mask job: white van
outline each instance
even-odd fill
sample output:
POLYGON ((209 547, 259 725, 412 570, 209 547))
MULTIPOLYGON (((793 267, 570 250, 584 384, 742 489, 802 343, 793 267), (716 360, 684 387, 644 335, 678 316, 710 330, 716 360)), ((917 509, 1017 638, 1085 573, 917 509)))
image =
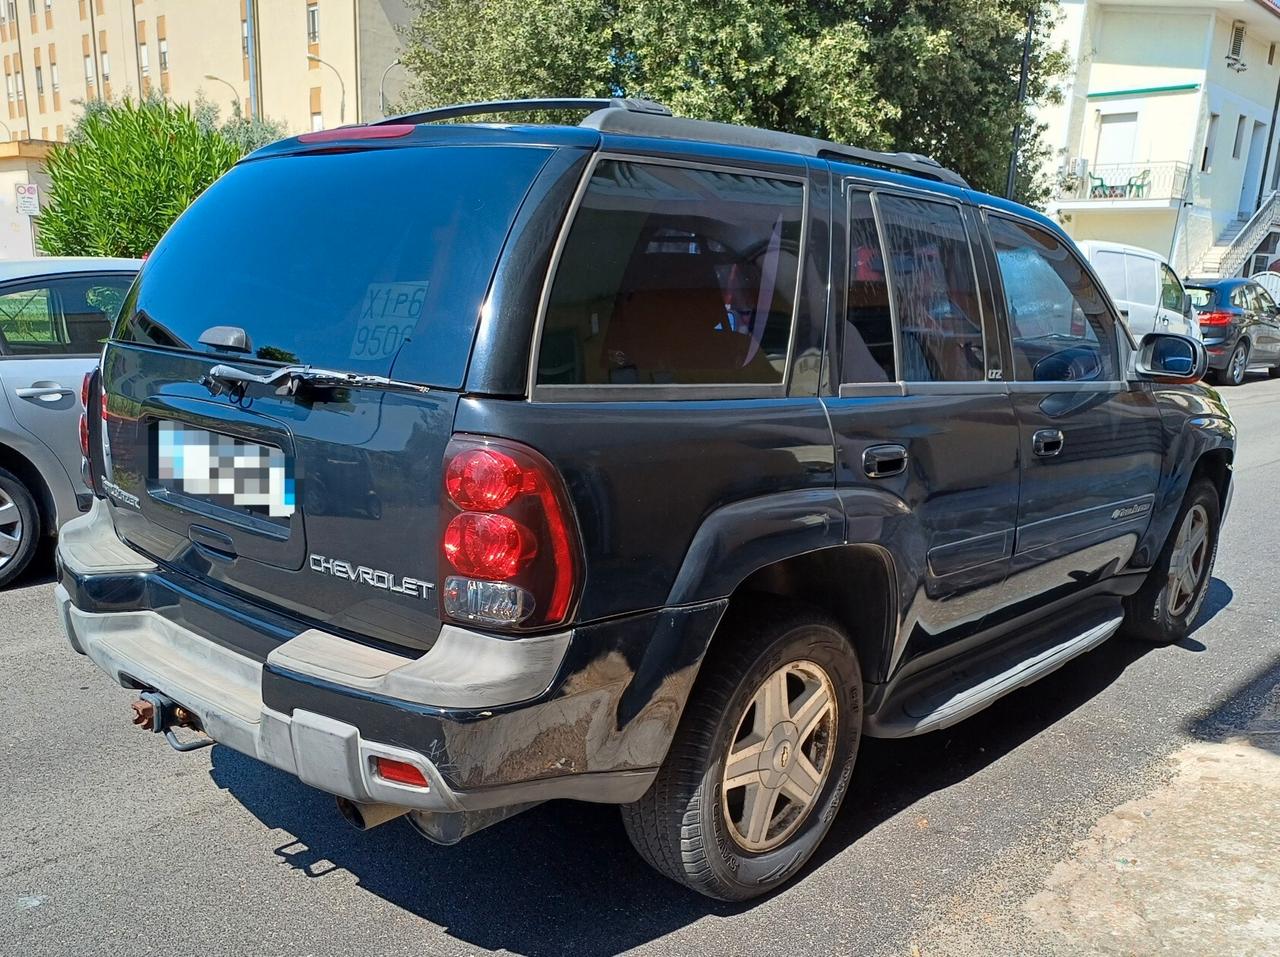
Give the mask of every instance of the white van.
POLYGON ((1150 332, 1166 332, 1201 338, 1201 333, 1182 283, 1165 258, 1158 253, 1137 246, 1092 240, 1077 242, 1078 248, 1085 254, 1126 321, 1134 339, 1139 341, 1150 332))

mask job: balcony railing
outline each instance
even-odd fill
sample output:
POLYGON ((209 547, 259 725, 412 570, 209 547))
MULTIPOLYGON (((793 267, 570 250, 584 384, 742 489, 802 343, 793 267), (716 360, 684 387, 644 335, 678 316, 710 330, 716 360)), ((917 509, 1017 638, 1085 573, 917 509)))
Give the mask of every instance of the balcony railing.
POLYGON ((1168 200, 1183 199, 1187 189, 1191 170, 1189 164, 1178 162, 1151 162, 1127 164, 1106 164, 1083 168, 1066 179, 1059 195, 1060 200, 1082 200, 1104 202, 1132 200, 1168 200))

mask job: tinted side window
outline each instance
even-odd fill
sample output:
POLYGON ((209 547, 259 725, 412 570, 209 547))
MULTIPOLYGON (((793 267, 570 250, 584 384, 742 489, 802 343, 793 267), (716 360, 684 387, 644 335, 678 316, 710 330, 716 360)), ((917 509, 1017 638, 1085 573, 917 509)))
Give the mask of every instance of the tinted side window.
POLYGON ((1161 262, 1160 266, 1161 276, 1161 304, 1164 308, 1181 313, 1184 307, 1184 292, 1181 283, 1171 269, 1161 262))
POLYGON ((1049 233, 1031 226, 992 215, 989 226, 1000 269, 1010 323, 1016 374, 1019 380, 1046 381, 1094 380, 1102 381, 1118 379, 1115 330, 1102 293, 1067 247, 1049 233))
POLYGON ((10 287, 0 297, 0 345, 5 355, 89 355, 99 353, 134 277, 122 276, 66 276, 10 287))
POLYGON ((1230 298, 1232 305, 1242 309, 1252 309, 1251 305, 1248 299, 1245 286, 1239 286, 1231 291, 1230 298))
POLYGON ((1268 292, 1260 286, 1255 289, 1255 293, 1257 297, 1260 311, 1267 315, 1273 315, 1276 310, 1276 306, 1275 302, 1268 292))
POLYGON ((779 384, 783 383, 795 307, 805 192, 802 183, 763 176, 605 159, 598 164, 570 230, 551 291, 539 353, 537 381, 541 384, 646 385, 739 384, 779 384))
POLYGON ((985 360, 982 323, 971 251, 959 209, 953 205, 881 194, 878 198, 890 257, 890 272, 900 340, 900 377, 905 381, 976 381, 985 379, 985 360))
POLYGON ((877 231, 874 212, 869 193, 854 191, 850 193, 849 214, 849 246, 850 254, 846 308, 846 321, 843 331, 842 360, 842 381, 849 383, 885 382, 896 379, 891 308, 884 256, 877 231))

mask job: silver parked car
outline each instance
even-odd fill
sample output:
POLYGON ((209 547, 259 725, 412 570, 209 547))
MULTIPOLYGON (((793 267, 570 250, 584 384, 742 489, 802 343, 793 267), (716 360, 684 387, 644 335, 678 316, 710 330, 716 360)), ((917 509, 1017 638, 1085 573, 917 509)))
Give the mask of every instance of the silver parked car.
POLYGON ((42 536, 54 534, 59 526, 88 506, 92 497, 82 478, 79 428, 84 378, 96 366, 103 343, 142 261, 104 258, 42 258, 33 260, 0 262, 0 586, 6 585, 22 572, 34 554, 42 536))

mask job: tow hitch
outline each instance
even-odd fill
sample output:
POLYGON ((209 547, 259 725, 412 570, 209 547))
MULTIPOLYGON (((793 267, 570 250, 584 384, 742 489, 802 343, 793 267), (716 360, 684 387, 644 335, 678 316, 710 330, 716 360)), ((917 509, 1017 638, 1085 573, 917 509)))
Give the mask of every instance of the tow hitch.
POLYGON ((174 726, 181 726, 198 731, 202 730, 198 719, 194 714, 165 695, 154 691, 143 691, 131 706, 134 714, 133 723, 154 733, 162 733, 171 747, 180 752, 188 752, 213 745, 215 741, 208 737, 182 742, 173 731, 174 726))

